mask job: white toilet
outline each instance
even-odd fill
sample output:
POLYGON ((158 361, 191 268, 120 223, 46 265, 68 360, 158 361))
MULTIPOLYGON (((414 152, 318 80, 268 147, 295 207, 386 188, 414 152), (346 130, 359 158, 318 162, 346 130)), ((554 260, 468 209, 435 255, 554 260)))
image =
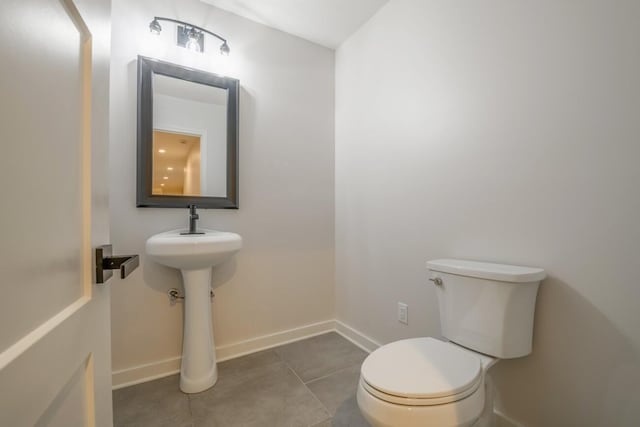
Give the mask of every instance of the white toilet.
POLYGON ((427 262, 430 278, 436 287, 441 319, 442 333, 451 342, 444 342, 430 337, 401 340, 382 346, 370 354, 363 363, 357 394, 357 399, 361 412, 373 427, 488 427, 493 419, 493 406, 491 388, 486 379, 486 371, 500 359, 515 358, 528 355, 531 351, 535 302, 540 281, 546 276, 543 269, 448 259, 441 259, 427 262))

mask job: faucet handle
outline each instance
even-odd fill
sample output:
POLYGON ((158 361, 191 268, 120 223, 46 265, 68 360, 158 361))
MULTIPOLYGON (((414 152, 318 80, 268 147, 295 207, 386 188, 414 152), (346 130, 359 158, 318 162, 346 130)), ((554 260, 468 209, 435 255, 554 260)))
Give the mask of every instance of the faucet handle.
POLYGON ((194 219, 199 219, 199 215, 197 213, 197 206, 194 204, 192 204, 188 206, 188 207, 190 211, 190 217, 194 219))

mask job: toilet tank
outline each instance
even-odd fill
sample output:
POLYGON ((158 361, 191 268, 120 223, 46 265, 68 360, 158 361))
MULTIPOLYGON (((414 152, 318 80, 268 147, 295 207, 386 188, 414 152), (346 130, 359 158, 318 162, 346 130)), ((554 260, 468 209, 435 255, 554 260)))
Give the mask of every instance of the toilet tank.
POLYGON ((515 358, 525 356, 531 353, 535 304, 539 283, 546 275, 543 269, 451 259, 439 259, 427 262, 430 279, 435 285, 438 299, 442 331, 443 335, 451 341, 481 353, 500 358, 515 358))

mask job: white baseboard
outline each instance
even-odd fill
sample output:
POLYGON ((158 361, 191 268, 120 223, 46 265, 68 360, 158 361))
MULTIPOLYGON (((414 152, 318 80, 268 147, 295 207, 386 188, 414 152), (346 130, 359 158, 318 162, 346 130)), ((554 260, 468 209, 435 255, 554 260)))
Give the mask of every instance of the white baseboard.
POLYGON ((381 344, 367 336, 345 324, 338 320, 335 320, 335 331, 351 342, 365 351, 370 353, 376 349, 381 346, 381 344))
POLYGON ((329 320, 283 331, 254 338, 223 346, 216 347, 216 355, 219 362, 243 356, 249 354, 308 338, 330 332, 335 330, 335 320, 329 320))
POLYGON ((136 366, 129 368, 112 372, 112 386, 114 390, 141 383, 161 378, 178 373, 180 372, 181 356, 136 366))
MULTIPOLYGON (((303 326, 222 346, 216 347, 217 362, 220 362, 263 350, 308 338, 336 330, 336 320, 331 320, 325 321, 303 326)), ((119 370, 112 373, 112 386, 114 390, 160 378, 179 373, 180 369, 181 356, 119 370)))
POLYGON ((503 413, 494 410, 495 418, 496 422, 495 427, 525 427, 523 424, 519 423, 503 414, 503 413))

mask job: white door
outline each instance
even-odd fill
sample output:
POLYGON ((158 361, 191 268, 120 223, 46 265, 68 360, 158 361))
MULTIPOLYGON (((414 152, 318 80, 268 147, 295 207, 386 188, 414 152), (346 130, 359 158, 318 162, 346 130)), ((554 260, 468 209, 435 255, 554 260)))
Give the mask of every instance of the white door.
POLYGON ((108 242, 107 166, 110 17, 110 0, 0 0, 0 426, 12 427, 33 426, 112 426, 111 402, 109 285, 96 285, 93 278, 92 249, 108 242))

